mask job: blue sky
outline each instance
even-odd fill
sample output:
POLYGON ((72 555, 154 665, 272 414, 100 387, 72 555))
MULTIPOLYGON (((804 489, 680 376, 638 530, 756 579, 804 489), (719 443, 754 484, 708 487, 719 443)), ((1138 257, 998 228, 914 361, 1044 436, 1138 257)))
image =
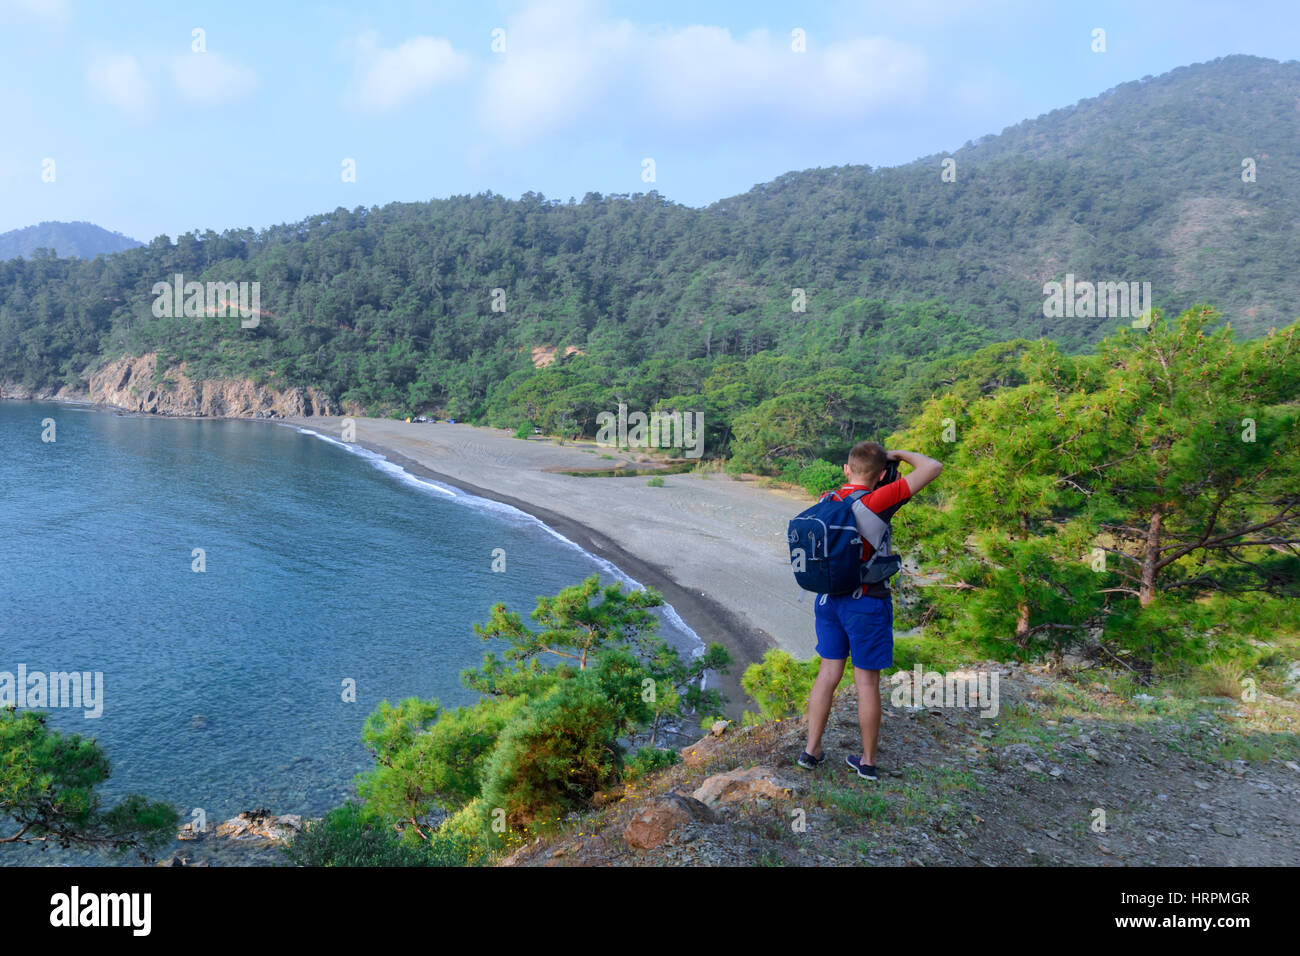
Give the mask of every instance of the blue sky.
POLYGON ((0 0, 0 232, 46 220, 88 220, 143 240, 195 230, 260 227, 332 210, 488 191, 513 197, 532 190, 551 198, 654 190, 687 205, 704 205, 795 169, 845 164, 892 165, 948 149, 1128 81, 1237 52, 1291 60, 1300 48, 1300 8, 1293 1, 1248 4, 1152 0, 1076 3, 1023 0, 905 0, 893 3, 658 2, 364 3, 221 2, 209 3, 0 0), (1105 29, 1105 53, 1092 52, 1094 28, 1105 29), (355 162, 355 182, 342 181, 344 160, 355 162), (493 51, 493 30, 504 30, 504 51, 493 51), (54 182, 42 181, 43 161, 53 160, 54 182), (654 183, 643 180, 646 158, 654 160, 654 183), (803 30, 805 50, 794 52, 794 30, 803 30), (201 29, 205 52, 195 52, 194 29, 201 29))

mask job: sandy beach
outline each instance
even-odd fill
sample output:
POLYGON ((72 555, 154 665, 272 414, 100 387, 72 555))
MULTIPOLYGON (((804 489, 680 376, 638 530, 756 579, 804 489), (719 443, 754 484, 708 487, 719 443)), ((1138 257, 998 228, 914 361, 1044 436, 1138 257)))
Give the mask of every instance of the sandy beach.
MULTIPOLYGON (((799 657, 811 657, 814 647, 812 595, 803 598, 790 573, 784 537, 787 521, 810 502, 804 496, 764 488, 720 474, 665 475, 663 487, 649 487, 646 477, 576 477, 559 471, 637 467, 637 453, 620 453, 588 443, 562 445, 539 438, 524 440, 502 430, 447 423, 409 423, 386 419, 354 418, 356 444, 380 454, 413 474, 437 480, 475 495, 507 503, 536 517, 590 552, 608 560, 636 580, 658 590, 705 642, 717 641, 729 649, 736 664, 719 682, 730 702, 729 715, 738 715, 747 699, 738 683, 741 672, 770 648, 779 647, 799 657)), ((339 439, 342 417, 310 417, 283 421, 339 439)))

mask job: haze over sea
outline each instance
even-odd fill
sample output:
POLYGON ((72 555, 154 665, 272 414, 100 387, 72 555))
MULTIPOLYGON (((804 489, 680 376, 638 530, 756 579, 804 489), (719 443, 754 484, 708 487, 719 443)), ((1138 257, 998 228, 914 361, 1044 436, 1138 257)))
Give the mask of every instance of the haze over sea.
MULTIPOLYGON (((106 798, 134 791, 175 804, 187 821, 193 808, 203 808, 211 825, 253 808, 315 816, 344 801, 356 773, 374 765, 361 740, 362 724, 380 701, 419 695, 452 707, 474 702, 457 677, 490 649, 472 630, 498 600, 527 617, 537 599, 598 571, 606 582, 621 578, 616 570, 515 509, 417 479, 370 453, 288 428, 245 421, 182 420, 127 416, 84 407, 28 402, 0 403, 0 670, 103 672, 103 716, 88 720, 81 710, 47 710, 52 728, 98 738, 113 765, 106 798), (56 421, 56 442, 42 442, 42 419, 56 421), (491 571, 494 548, 505 549, 506 572, 491 571), (343 702, 343 680, 355 679, 357 703, 343 702), (205 572, 191 570, 197 548, 204 549, 205 572)), ((668 609, 660 632, 684 651, 699 646, 695 635, 668 609)), ((28 851, 0 846, 0 864, 32 862, 28 851)), ((73 857, 52 852, 49 863, 73 857)))

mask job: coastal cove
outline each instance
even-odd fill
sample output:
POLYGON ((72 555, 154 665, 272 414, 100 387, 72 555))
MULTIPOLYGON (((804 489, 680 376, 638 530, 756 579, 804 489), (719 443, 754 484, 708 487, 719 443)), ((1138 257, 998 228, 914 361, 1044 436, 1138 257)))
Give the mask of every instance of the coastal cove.
MULTIPOLYGON (((476 696, 458 683, 459 670, 479 664, 486 646, 471 630, 498 600, 527 617, 539 595, 550 594, 591 574, 659 586, 650 568, 601 544, 561 515, 525 515, 451 476, 436 476, 415 462, 395 459, 389 468, 294 429, 253 429, 240 419, 191 419, 119 413, 85 404, 0 401, 0 433, 5 485, 14 491, 0 514, 0 560, 7 582, 0 609, 6 658, 0 668, 102 672, 103 715, 90 720, 80 711, 50 710, 51 729, 97 737, 113 764, 106 799, 134 791, 202 812, 214 823, 259 806, 311 818, 344 800, 354 774, 373 763, 361 740, 361 725, 381 698, 437 697, 447 708, 471 703, 476 696), (491 551, 499 546, 508 556, 508 573, 491 572, 491 551), (347 703, 339 692, 343 680, 356 680, 357 703, 347 703), (57 441, 41 442, 42 421, 57 421, 57 441), (413 479, 393 480, 398 465, 413 479)), ((0 851, 0 862, 94 862, 73 854, 9 846, 0 851)), ((700 645, 691 628, 666 607, 660 632, 686 654, 700 645)))
MULTIPOLYGON (((747 665, 759 661, 768 649, 779 646, 805 657, 813 651, 812 608, 790 581, 782 534, 787 511, 801 506, 793 495, 765 490, 721 476, 674 475, 666 488, 649 488, 644 478, 579 478, 561 473, 562 468, 614 467, 579 444, 559 446, 549 441, 521 441, 500 430, 448 423, 412 424, 383 419, 357 418, 355 445, 380 456, 411 475, 445 485, 484 500, 498 502, 534 518, 586 552, 608 562, 627 577, 661 592, 667 604, 704 643, 720 642, 733 655, 729 674, 710 674, 710 685, 719 687, 729 701, 725 716, 739 718, 747 698, 738 680, 747 665), (766 506, 761 512, 771 523, 770 543, 742 537, 742 547, 726 542, 727 529, 706 530, 704 523, 681 513, 681 498, 699 499, 700 489, 766 506), (692 586, 692 571, 711 562, 719 566, 708 574, 708 591, 692 586), (719 577, 740 577, 736 586, 718 590, 719 577), (790 618, 807 617, 791 634, 790 618), (763 625, 794 640, 778 641, 763 625)), ((279 424, 319 433, 339 442, 342 418, 289 419, 279 424)), ((637 463, 626 454, 613 456, 616 462, 631 467, 637 463)))

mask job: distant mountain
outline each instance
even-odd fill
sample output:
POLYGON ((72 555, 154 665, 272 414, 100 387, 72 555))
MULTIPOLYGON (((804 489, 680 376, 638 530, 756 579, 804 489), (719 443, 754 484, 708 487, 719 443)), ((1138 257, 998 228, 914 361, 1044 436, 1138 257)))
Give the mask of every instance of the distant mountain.
POLYGON ((708 207, 744 229, 747 255, 764 274, 803 274, 808 285, 899 299, 927 296, 976 307, 981 324, 1008 334, 1045 335, 1075 347, 1095 340, 1118 324, 1104 317, 1044 318, 1044 283, 1064 280, 1150 282, 1156 305, 1168 313, 1202 302, 1214 303, 1243 333, 1257 335, 1300 316, 1300 187, 1300 63, 1238 55, 1137 80, 953 150, 894 168, 851 166, 794 172, 708 207), (944 160, 951 158, 955 182, 941 179, 944 160))
POLYGON ((96 255, 118 252, 144 244, 120 233, 112 232, 88 222, 46 222, 0 234, 0 260, 19 258, 30 258, 37 248, 52 249, 58 257, 93 259, 96 255))
POLYGON ((683 207, 656 193, 586 197, 569 204, 529 192, 516 201, 488 194, 329 212, 273 227, 161 236, 102 262, 73 259, 0 261, 0 379, 29 389, 76 385, 87 368, 124 355, 156 354, 160 371, 181 366, 191 380, 225 378, 316 389, 336 406, 522 424, 545 422, 558 434, 588 426, 597 411, 681 396, 684 409, 708 406, 723 442, 733 424, 751 438, 763 429, 747 412, 776 396, 799 428, 828 420, 843 436, 884 433, 931 385, 927 365, 967 356, 991 342, 1046 336, 1072 351, 1085 349, 1138 316, 1099 313, 1108 299, 1123 307, 1114 283, 1145 285, 1166 317, 1203 302, 1217 307, 1242 336, 1257 336, 1300 315, 1300 169, 1300 62, 1233 56, 1135 81, 952 151, 893 168, 847 166, 794 172, 704 208, 683 207), (153 288, 177 275, 211 284, 209 299, 234 282, 257 287, 260 322, 252 327, 229 315, 202 322, 211 302, 169 313, 153 288), (1049 283, 1072 289, 1068 310, 1045 309, 1049 283), (531 358, 539 350, 556 361, 537 368, 531 358), (1080 289, 1098 292, 1081 306, 1080 289))

